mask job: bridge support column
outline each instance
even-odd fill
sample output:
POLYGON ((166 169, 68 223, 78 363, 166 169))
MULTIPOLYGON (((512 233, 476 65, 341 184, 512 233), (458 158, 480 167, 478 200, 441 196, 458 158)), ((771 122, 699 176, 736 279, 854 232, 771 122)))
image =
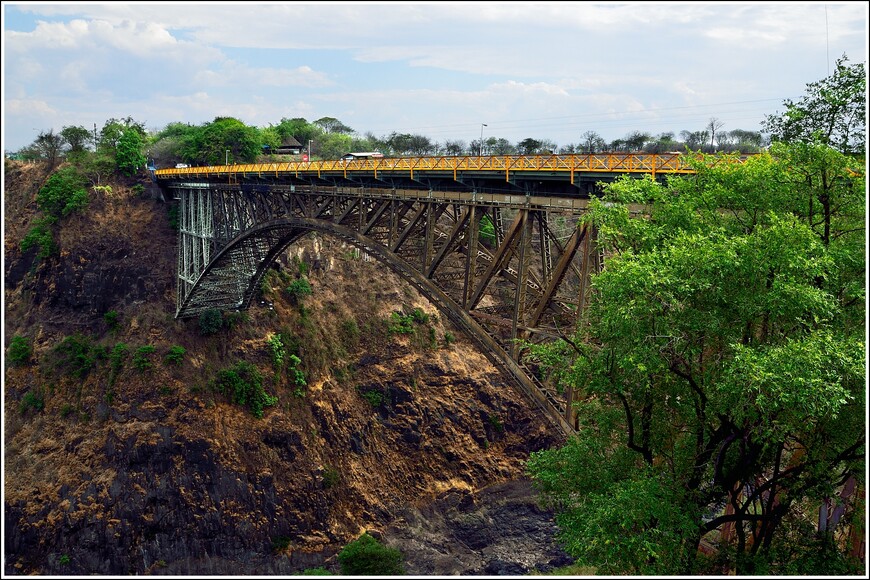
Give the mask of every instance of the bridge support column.
POLYGON ((530 254, 531 231, 531 218, 529 210, 520 210, 522 221, 518 246, 518 268, 514 308, 511 331, 511 355, 514 360, 519 360, 520 347, 516 341, 523 336, 518 327, 524 323, 527 279, 530 254))
POLYGON ((578 312, 581 318, 584 316, 589 288, 589 280, 592 273, 601 267, 591 262, 595 259, 594 242, 592 239, 594 232, 591 225, 586 225, 586 234, 583 238, 581 245, 581 271, 578 301, 578 312))
POLYGON ((577 415, 573 405, 574 399, 574 388, 570 385, 565 386, 565 400, 566 404, 565 409, 565 421, 575 429, 577 429, 577 415))
POLYGON ((471 205, 469 209, 469 214, 467 248, 467 256, 465 265, 464 280, 464 285, 462 299, 462 308, 467 311, 475 285, 475 279, 478 251, 479 226, 480 220, 477 205, 471 205))
POLYGON ((179 310, 184 300, 211 259, 212 241, 214 234, 213 196, 209 188, 185 188, 178 193, 180 199, 179 218, 179 243, 177 274, 176 310, 179 310))

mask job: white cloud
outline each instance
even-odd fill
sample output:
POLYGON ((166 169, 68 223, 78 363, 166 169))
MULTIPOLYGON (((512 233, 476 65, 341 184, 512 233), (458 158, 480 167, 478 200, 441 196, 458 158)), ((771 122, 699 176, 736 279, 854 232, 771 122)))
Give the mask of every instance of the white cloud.
POLYGON ((564 87, 554 84, 542 82, 534 83, 526 83, 510 80, 505 83, 496 83, 490 86, 491 92, 516 96, 520 95, 524 96, 526 95, 550 97, 556 96, 561 97, 568 97, 569 93, 564 87))
POLYGON ((824 77, 827 62, 846 52, 854 63, 866 59, 866 3, 678 3, 500 2, 342 3, 204 3, 4 4, 4 11, 27 12, 38 19, 32 30, 4 30, 4 137, 18 147, 32 141, 30 115, 52 116, 62 125, 132 116, 159 128, 172 121, 203 123, 223 114, 262 126, 289 117, 333 116, 361 132, 429 132, 433 138, 475 137, 483 121, 507 138, 530 136, 574 141, 577 131, 609 129, 619 136, 647 121, 670 122, 675 132, 701 122, 703 116, 730 114, 729 127, 758 116, 759 109, 777 107, 771 97, 798 98, 806 84, 824 77), (722 107, 715 104, 768 99, 757 105, 722 107))
POLYGON ((9 99, 5 101, 5 112, 8 114, 19 115, 23 117, 31 117, 46 118, 54 115, 59 112, 44 101, 31 99, 9 99))
POLYGON ((325 87, 335 84, 326 74, 315 71, 309 66, 301 66, 291 69, 249 67, 241 62, 224 62, 221 70, 205 70, 194 73, 194 83, 215 87, 235 86, 276 87, 299 87, 318 88, 325 87))
MULTIPOLYGON (((35 51, 62 51, 66 53, 93 50, 113 50, 140 57, 156 59, 165 58, 183 50, 187 58, 204 50, 191 43, 178 40, 164 27, 156 23, 128 20, 124 20, 114 23, 107 20, 89 20, 75 19, 68 22, 38 22, 35 29, 31 32, 5 31, 5 47, 14 52, 31 54, 35 51)), ((213 58, 219 53, 206 48, 205 52, 213 58)))

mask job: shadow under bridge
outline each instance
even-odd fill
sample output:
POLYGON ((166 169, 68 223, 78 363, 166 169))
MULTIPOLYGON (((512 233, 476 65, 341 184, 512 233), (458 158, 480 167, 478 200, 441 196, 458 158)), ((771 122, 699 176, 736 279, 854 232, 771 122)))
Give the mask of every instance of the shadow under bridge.
POLYGON ((534 371, 523 364, 521 341, 547 342, 572 329, 586 301, 589 276, 600 268, 601 259, 595 249, 593 232, 579 220, 588 200, 572 196, 561 196, 317 186, 177 182, 169 186, 179 203, 178 289, 176 317, 192 317, 210 309, 235 310, 248 308, 268 267, 293 242, 311 230, 342 239, 385 264, 414 286, 469 336, 504 373, 567 434, 575 430, 570 392, 559 394, 536 378, 534 371))

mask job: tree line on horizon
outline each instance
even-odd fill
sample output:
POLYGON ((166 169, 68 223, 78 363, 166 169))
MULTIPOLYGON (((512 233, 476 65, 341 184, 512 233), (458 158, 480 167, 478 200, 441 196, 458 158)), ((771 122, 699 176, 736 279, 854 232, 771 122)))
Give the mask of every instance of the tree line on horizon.
POLYGON ((84 151, 113 152, 121 135, 130 130, 138 134, 143 153, 158 166, 168 166, 178 162, 194 165, 221 165, 225 163, 252 163, 283 144, 296 141, 304 152, 310 151, 312 159, 334 159, 353 151, 376 151, 388 156, 424 156, 574 154, 611 152, 632 153, 658 153, 696 151, 706 153, 756 153, 769 144, 769 137, 761 132, 741 129, 722 131, 723 122, 713 117, 702 130, 652 134, 637 130, 608 142, 598 132, 590 130, 581 134, 578 141, 560 146, 550 139, 528 137, 515 142, 496 136, 473 140, 449 139, 439 142, 421 134, 393 132, 379 137, 370 132, 361 135, 334 117, 323 117, 310 122, 304 118, 282 118, 279 123, 263 128, 248 125, 234 117, 217 117, 212 121, 197 125, 174 121, 158 131, 148 132, 143 124, 128 116, 124 119, 109 119, 99 131, 79 126, 65 126, 60 132, 42 131, 34 142, 6 156, 26 160, 55 160, 84 151))
MULTIPOLYGON (((768 114, 759 131, 736 128, 729 131, 722 120, 712 116, 702 129, 652 134, 637 129, 609 142, 593 129, 582 133, 576 142, 560 145, 550 139, 527 137, 516 142, 495 136, 467 141, 460 139, 433 140, 422 134, 392 132, 388 135, 377 136, 370 132, 361 134, 334 117, 324 117, 311 121, 301 117, 285 118, 266 127, 251 126, 234 117, 217 117, 212 121, 196 125, 183 122, 172 122, 158 130, 146 130, 145 124, 131 117, 107 120, 98 132, 96 123, 91 129, 76 125, 65 126, 58 132, 51 130, 41 132, 32 143, 5 156, 25 160, 47 160, 51 166, 66 156, 77 157, 86 152, 115 156, 119 147, 132 154, 136 149, 161 168, 183 162, 190 165, 222 165, 226 163, 253 163, 263 159, 263 154, 295 140, 303 152, 310 152, 312 159, 335 159, 351 151, 376 151, 388 156, 422 156, 580 154, 609 152, 632 153, 699 152, 704 153, 759 153, 773 141, 787 137, 790 126, 804 123, 801 118, 768 114)), ((844 55, 837 62, 838 70, 844 71, 841 76, 854 76, 854 69, 862 65, 848 66, 844 55)), ((814 111, 805 111, 800 115, 813 116, 814 111)), ((787 99, 783 104, 788 107, 794 104, 787 99)))

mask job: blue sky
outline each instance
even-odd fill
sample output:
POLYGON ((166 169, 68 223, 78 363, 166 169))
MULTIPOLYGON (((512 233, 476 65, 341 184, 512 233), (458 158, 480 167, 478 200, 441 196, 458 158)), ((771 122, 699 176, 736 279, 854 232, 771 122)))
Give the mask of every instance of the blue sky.
POLYGON ((635 130, 653 133, 701 130, 713 116, 724 123, 722 130, 760 130, 763 116, 781 111, 783 100, 803 97, 807 84, 830 75, 836 59, 845 54, 851 63, 867 62, 868 2, 800 3, 778 2, 720 3, 494 2, 68 3, 3 2, 3 149, 14 151, 32 142, 39 132, 75 125, 100 128, 107 119, 132 117, 154 131, 176 121, 200 124, 227 115, 261 128, 294 117, 334 117, 362 134, 386 135, 393 131, 424 134, 436 141, 496 136, 515 142, 528 137, 553 140, 558 146, 579 142, 586 131, 595 131, 610 142, 635 130))

